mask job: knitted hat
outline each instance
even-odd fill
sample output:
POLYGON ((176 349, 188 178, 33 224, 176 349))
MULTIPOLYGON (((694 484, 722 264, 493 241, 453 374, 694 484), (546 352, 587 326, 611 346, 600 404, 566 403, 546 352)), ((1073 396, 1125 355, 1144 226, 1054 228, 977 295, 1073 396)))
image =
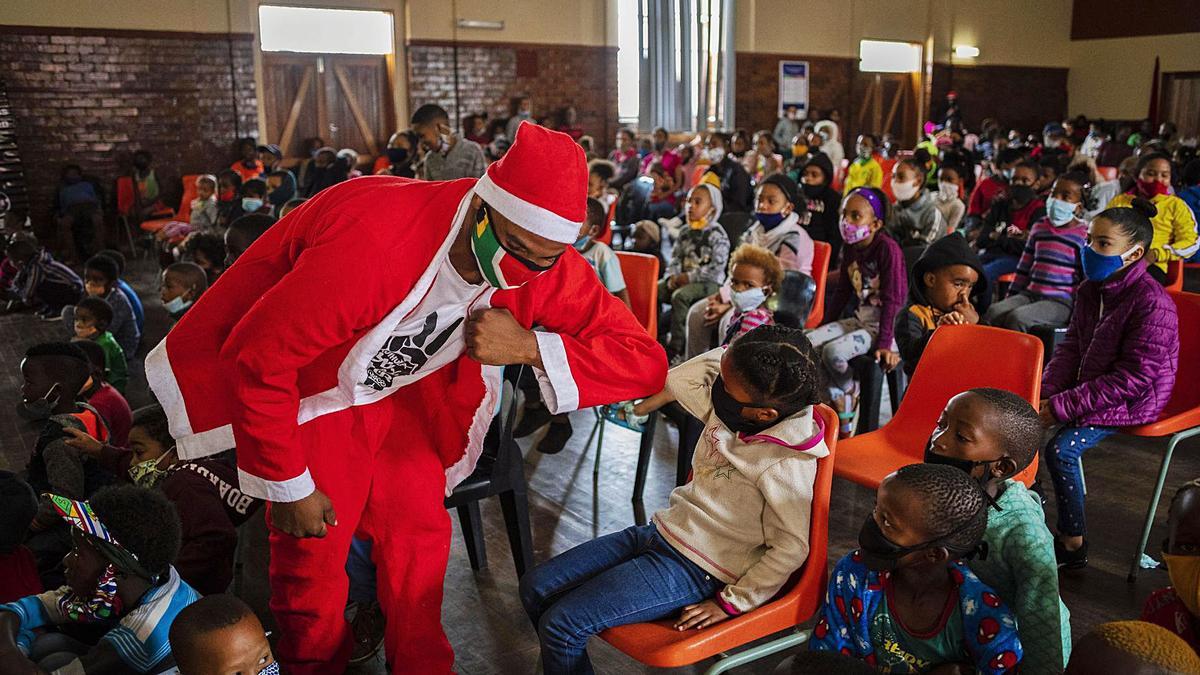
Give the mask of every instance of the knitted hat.
POLYGON ((799 201, 799 189, 795 181, 783 174, 774 174, 761 181, 763 185, 770 184, 775 185, 783 194, 786 200, 795 207, 804 208, 804 203, 799 201))
POLYGON ((550 130, 524 120, 518 128, 513 144, 502 158, 489 166, 485 175, 476 182, 475 193, 494 209, 522 228, 550 240, 566 244, 575 243, 586 214, 588 171, 583 149, 566 134, 550 130))
POLYGON ((713 207, 713 213, 710 220, 714 222, 718 221, 723 211, 723 198, 720 183, 720 179, 718 175, 710 170, 704 173, 699 181, 688 193, 689 199, 693 191, 700 189, 704 189, 708 190, 713 207))
POLYGON ((809 166, 815 166, 823 172, 825 177, 824 185, 828 185, 832 182, 834 175, 833 167, 831 159, 824 152, 815 152, 805 165, 805 169, 809 166))

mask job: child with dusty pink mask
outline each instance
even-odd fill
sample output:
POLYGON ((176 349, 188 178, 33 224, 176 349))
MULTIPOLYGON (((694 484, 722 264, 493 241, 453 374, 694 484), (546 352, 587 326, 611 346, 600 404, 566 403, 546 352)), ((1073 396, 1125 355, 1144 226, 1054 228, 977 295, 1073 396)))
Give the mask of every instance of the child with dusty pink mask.
POLYGON ((809 339, 820 352, 829 378, 830 394, 841 421, 841 437, 849 437, 858 399, 858 385, 849 366, 850 359, 870 353, 886 373, 899 366, 900 358, 894 339, 895 318, 904 306, 907 289, 905 260, 899 244, 882 230, 890 217, 887 198, 878 188, 861 187, 850 191, 842 203, 842 217, 839 227, 845 244, 841 269, 827 304, 824 324, 808 333, 809 339))

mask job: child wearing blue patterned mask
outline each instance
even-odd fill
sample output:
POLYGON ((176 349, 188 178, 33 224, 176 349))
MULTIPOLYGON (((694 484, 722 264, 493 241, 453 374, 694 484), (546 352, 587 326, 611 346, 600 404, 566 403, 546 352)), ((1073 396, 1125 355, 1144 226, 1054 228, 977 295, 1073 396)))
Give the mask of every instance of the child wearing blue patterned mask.
POLYGON ((172 264, 164 271, 160 288, 160 297, 165 308, 174 320, 178 320, 194 303, 207 288, 207 278, 203 269, 196 264, 184 262, 172 264))
POLYGON ((271 211, 271 205, 266 201, 268 189, 267 183, 264 180, 255 178, 245 182, 242 187, 242 194, 241 205, 243 214, 260 213, 270 215, 271 211))

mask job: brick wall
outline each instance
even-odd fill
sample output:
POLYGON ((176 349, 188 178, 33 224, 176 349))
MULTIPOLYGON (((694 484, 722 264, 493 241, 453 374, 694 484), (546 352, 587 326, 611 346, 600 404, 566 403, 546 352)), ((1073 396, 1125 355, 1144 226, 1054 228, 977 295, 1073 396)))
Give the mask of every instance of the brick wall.
POLYGON ((113 180, 128 167, 132 151, 143 148, 153 153, 159 177, 169 179, 163 187, 178 195, 179 187, 169 177, 212 171, 232 162, 232 146, 238 135, 257 135, 252 36, 208 34, 20 27, 0 27, 0 75, 8 83, 10 100, 17 120, 18 146, 26 168, 31 191, 31 211, 40 232, 48 227, 52 196, 63 163, 81 163, 85 171, 102 179, 111 195, 113 180))
POLYGON ((579 126, 603 148, 610 146, 617 127, 616 48, 546 44, 458 43, 458 100, 456 106, 454 73, 455 55, 453 42, 415 41, 408 45, 409 91, 410 110, 430 102, 446 108, 453 121, 471 113, 488 112, 489 118, 508 117, 510 98, 528 94, 533 98, 534 116, 554 119, 557 110, 571 104, 577 109, 579 126))
MULTIPOLYGON (((967 127, 977 129, 983 118, 994 117, 1003 124, 1030 131, 1040 130, 1043 124, 1052 119, 1062 119, 1067 111, 1067 69, 1007 66, 953 67, 940 63, 934 65, 931 87, 934 113, 940 111, 947 90, 955 89, 965 112, 967 127)), ((859 73, 856 59, 844 58, 737 52, 736 125, 749 129, 773 129, 776 121, 778 63, 781 59, 809 61, 811 67, 810 84, 810 105, 821 111, 836 108, 841 112, 843 140, 849 150, 857 133, 856 120, 872 75, 859 73)), ((884 98, 884 116, 891 99, 884 98)))

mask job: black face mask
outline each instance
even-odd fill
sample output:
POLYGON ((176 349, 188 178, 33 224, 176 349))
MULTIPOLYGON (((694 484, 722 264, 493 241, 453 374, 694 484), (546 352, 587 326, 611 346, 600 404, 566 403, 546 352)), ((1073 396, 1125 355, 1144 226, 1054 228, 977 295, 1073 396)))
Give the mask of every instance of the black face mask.
POLYGON ((1036 197, 1036 192, 1032 186, 1022 185, 1013 185, 1010 190, 1011 198, 1014 205, 1019 204, 1023 206, 1031 202, 1036 197))
POLYGON ((824 185, 818 185, 802 184, 801 188, 805 196, 809 198, 816 198, 822 193, 825 187, 824 185))
POLYGON ((986 485, 991 478, 990 465, 999 460, 976 461, 953 458, 933 452, 933 443, 931 438, 924 452, 923 463, 930 464, 940 464, 956 468, 970 476, 975 467, 980 466, 985 468, 984 475, 976 479, 984 492, 985 499, 989 505, 997 510, 1001 510, 993 497, 987 492, 986 485))
POLYGON ((786 417, 798 411, 798 409, 789 411, 781 410, 778 405, 773 404, 752 402, 744 403, 732 398, 725 388, 723 378, 718 376, 712 384, 711 399, 715 413, 723 424, 733 432, 753 435, 761 432, 773 426, 786 417), (776 418, 763 422, 756 422, 744 419, 741 415, 744 408, 774 408, 778 414, 776 418))
POLYGON ((32 421, 46 420, 51 416, 54 409, 60 402, 59 386, 56 382, 42 397, 29 402, 22 401, 18 403, 16 411, 19 417, 32 421))
POLYGON ((396 165, 400 165, 407 161, 410 152, 404 148, 388 148, 386 153, 391 164, 396 165))
MULTIPOLYGON (((890 571, 896 569, 901 558, 914 552, 943 546, 974 522, 974 517, 967 520, 954 530, 942 536, 921 544, 905 547, 896 544, 885 537, 872 513, 867 516, 859 534, 859 549, 863 564, 869 569, 877 572, 890 571)), ((987 552, 986 543, 981 541, 977 548, 962 557, 969 558, 978 555, 979 559, 986 559, 987 552)))

